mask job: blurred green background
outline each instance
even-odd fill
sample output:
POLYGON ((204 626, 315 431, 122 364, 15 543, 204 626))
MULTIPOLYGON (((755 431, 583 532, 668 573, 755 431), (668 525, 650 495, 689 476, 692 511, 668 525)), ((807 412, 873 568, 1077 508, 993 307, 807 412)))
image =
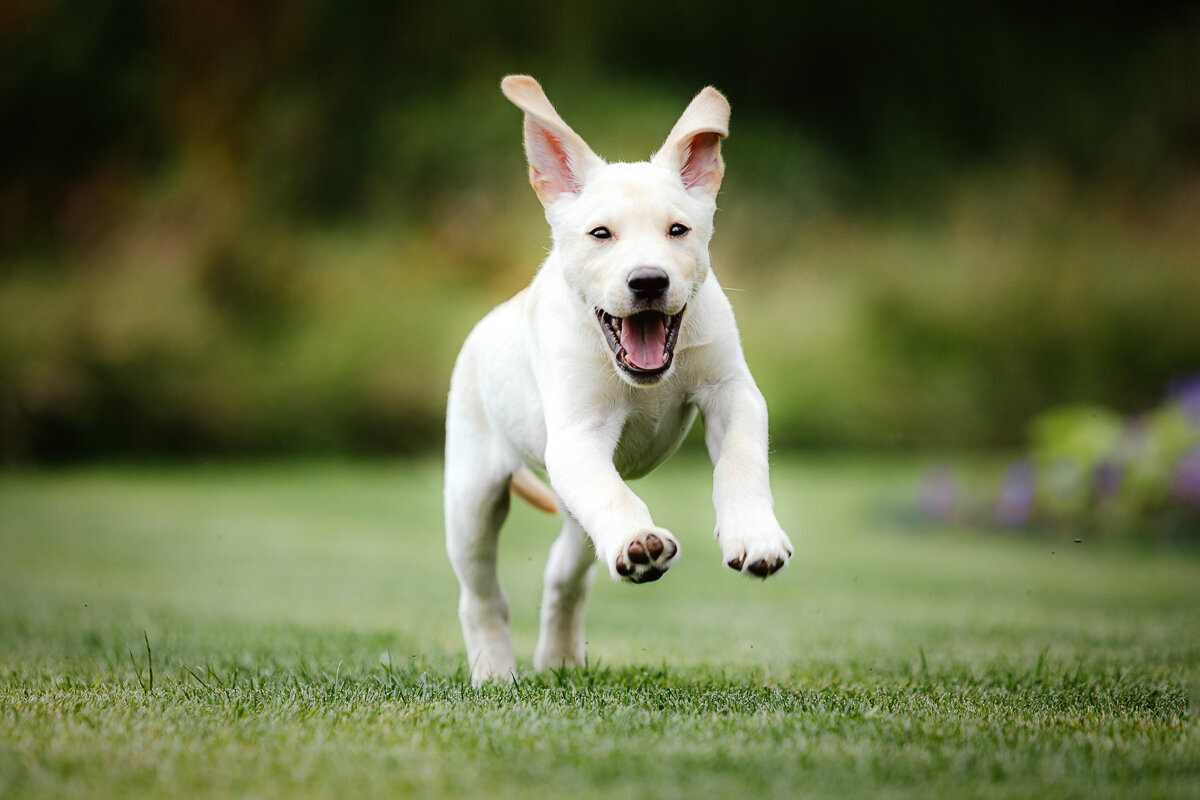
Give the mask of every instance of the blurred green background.
POLYGON ((0 6, 0 454, 7 463, 143 457, 436 452, 452 358, 475 319, 528 282, 549 242, 540 207, 526 181, 518 112, 498 93, 499 78, 514 71, 537 75, 565 118, 606 158, 636 160, 653 152, 695 90, 713 83, 734 107, 713 262, 738 311, 748 358, 769 402, 776 448, 892 448, 927 452, 1016 446, 1039 411, 1063 403, 1094 403, 1128 415, 1160 404, 1170 384, 1200 370, 1200 6, 1193 2, 877 2, 771 4, 692 2, 527 3, 330 1, 8 0, 0 6))

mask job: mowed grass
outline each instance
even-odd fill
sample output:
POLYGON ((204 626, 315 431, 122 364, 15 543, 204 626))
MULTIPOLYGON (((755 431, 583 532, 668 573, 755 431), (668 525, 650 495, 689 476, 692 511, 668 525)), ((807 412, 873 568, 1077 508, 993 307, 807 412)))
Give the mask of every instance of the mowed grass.
MULTIPOLYGON (((598 577, 589 616, 589 666, 476 690, 467 683, 455 610, 457 589, 442 548, 439 466, 437 462, 110 468, 5 474, 0 480, 0 796, 573 797, 1194 797, 1200 782, 1200 732, 1192 700, 1200 684, 1200 553, 1186 549, 1096 540, 1074 533, 1034 537, 922 525, 911 512, 920 464, 866 459, 785 459, 775 466, 774 483, 781 517, 798 547, 793 566, 765 583, 740 578, 721 566, 711 535, 710 467, 681 456, 636 488, 684 546, 674 570, 659 583, 632 588, 598 577)), ((517 505, 503 536, 501 571, 512 604, 515 641, 527 669, 535 638, 541 571, 556 521, 517 505)))

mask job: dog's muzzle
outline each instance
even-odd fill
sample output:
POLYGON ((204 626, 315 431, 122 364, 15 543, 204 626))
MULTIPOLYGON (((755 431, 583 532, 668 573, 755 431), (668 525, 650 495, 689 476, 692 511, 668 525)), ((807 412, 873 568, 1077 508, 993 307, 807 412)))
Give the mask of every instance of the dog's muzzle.
POLYGON ((596 314, 608 345, 615 355, 616 364, 637 383, 650 384, 656 382, 670 369, 686 306, 673 316, 662 312, 653 310, 642 311, 626 317, 617 317, 597 308, 596 314))

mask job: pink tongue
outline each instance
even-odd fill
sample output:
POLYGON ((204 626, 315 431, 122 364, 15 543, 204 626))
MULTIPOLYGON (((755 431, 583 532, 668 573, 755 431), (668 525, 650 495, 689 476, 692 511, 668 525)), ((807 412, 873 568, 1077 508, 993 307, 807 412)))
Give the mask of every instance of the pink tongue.
POLYGON ((647 370, 658 369, 665 363, 666 325, 662 314, 650 311, 637 314, 623 320, 620 333, 620 343, 626 352, 627 359, 632 366, 647 370))

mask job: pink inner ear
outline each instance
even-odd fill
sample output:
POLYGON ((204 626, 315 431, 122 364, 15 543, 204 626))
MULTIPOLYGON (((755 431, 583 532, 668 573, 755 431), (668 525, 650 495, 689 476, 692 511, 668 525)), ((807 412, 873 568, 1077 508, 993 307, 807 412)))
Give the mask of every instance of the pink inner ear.
POLYGON ((533 132, 530 160, 542 181, 545 189, 552 195, 565 193, 578 194, 582 189, 582 185, 576 173, 576 167, 570 151, 563 141, 545 128, 535 124, 533 132))
POLYGON ((684 151, 681 169, 681 177, 685 188, 690 189, 706 185, 715 173, 719 175, 721 167, 719 153, 719 135, 712 132, 703 132, 692 137, 684 151))

